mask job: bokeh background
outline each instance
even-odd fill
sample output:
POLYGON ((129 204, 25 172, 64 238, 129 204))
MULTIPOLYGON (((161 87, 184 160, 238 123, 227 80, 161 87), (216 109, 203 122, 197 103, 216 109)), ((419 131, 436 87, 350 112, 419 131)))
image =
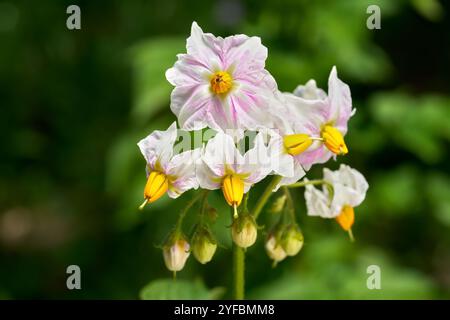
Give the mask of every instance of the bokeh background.
MULTIPOLYGON (((353 245, 335 222, 306 216, 302 191, 294 191, 298 217, 305 237, 305 245, 299 255, 285 260, 274 269, 264 251, 262 230, 258 243, 247 252, 247 297, 257 299, 419 299, 450 298, 450 188, 449 165, 450 117, 450 7, 447 1, 430 0, 368 1, 237 0, 199 1, 22 1, 0 0, 0 299, 55 298, 110 299, 161 298, 229 298, 231 280, 229 214, 219 191, 209 196, 219 215, 213 228, 221 245, 212 263, 202 266, 191 257, 174 286, 169 272, 165 268, 159 246, 175 222, 179 211, 190 198, 189 192, 175 201, 165 197, 141 212, 137 210, 145 183, 144 162, 135 143, 155 129, 165 129, 175 119, 168 106, 171 89, 163 74, 175 61, 175 55, 185 51, 185 40, 195 19, 205 31, 224 36, 239 33, 260 36, 269 50, 267 68, 275 76, 282 91, 289 91, 313 77, 323 89, 331 67, 336 64, 341 78, 350 85, 357 113, 350 122, 347 142, 351 153, 327 164, 334 169, 343 161, 359 170, 368 178, 370 186, 366 200, 356 211, 357 220, 353 230, 357 241, 353 245), (66 287, 66 267, 72 264, 80 265, 82 273, 82 290, 69 291, 66 287), (66 9, 72 3, 81 7, 82 30, 69 31, 66 27, 66 9), (367 267, 373 264, 381 267, 382 290, 367 290, 367 267), (381 7, 381 30, 366 29, 367 8, 370 3, 381 7)), ((186 222, 185 230, 188 234, 196 216, 194 209, 186 222)), ((320 177, 322 166, 316 166, 308 174, 309 178, 320 177)), ((266 210, 262 222, 268 229, 273 218, 266 210)))

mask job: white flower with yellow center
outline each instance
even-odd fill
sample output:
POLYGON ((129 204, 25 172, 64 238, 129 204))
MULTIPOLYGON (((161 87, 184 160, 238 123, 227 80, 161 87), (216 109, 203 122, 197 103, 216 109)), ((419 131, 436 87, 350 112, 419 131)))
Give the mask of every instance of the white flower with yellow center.
MULTIPOLYGON (((277 93, 273 102, 275 111, 272 113, 280 136, 277 140, 278 149, 294 157, 297 163, 302 166, 304 170, 309 170, 313 164, 324 163, 334 155, 344 155, 349 153, 343 137, 347 131, 347 123, 355 111, 352 107, 352 101, 349 87, 337 77, 336 67, 332 68, 328 81, 328 96, 323 90, 318 89, 314 80, 310 80, 303 86, 298 86, 293 93, 277 93)), ((290 178, 282 181, 281 185, 295 182, 301 174, 299 173, 290 177, 280 173, 284 177, 290 178)))
POLYGON ((202 154, 202 161, 197 168, 197 177, 201 188, 212 190, 221 188, 226 201, 230 206, 234 207, 235 213, 235 217, 237 217, 237 208, 241 203, 244 195, 250 188, 254 184, 260 181, 270 173, 271 167, 267 149, 263 140, 262 134, 257 134, 254 140, 254 146, 243 155, 240 152, 236 147, 230 135, 220 132, 213 138, 209 140, 202 154))
POLYGON ((306 184, 305 196, 308 216, 319 216, 323 218, 334 218, 344 230, 351 234, 351 228, 354 222, 354 207, 360 205, 365 198, 368 187, 368 183, 362 174, 356 170, 342 163, 338 171, 332 171, 326 168, 323 169, 324 175, 323 180, 325 181, 321 191, 310 184, 306 184))
POLYGON ((144 191, 144 203, 140 206, 141 210, 147 203, 151 203, 157 200, 167 192, 170 198, 176 198, 184 192, 192 188, 197 189, 198 185, 195 173, 195 164, 200 156, 200 149, 187 151, 174 155, 173 152, 173 146, 177 137, 177 129, 175 121, 166 131, 155 131, 138 143, 140 150, 146 161, 147 182, 144 191))
POLYGON ((208 127, 218 131, 225 131, 231 129, 257 129, 263 127, 268 120, 266 110, 269 105, 268 101, 277 87, 275 80, 264 67, 268 52, 267 48, 262 45, 260 38, 240 34, 224 38, 215 36, 210 33, 204 33, 197 23, 193 21, 190 36, 187 40, 186 47, 187 53, 177 55, 178 60, 166 73, 167 80, 176 88, 172 90, 170 108, 177 117, 181 128, 188 130, 196 130, 208 127))

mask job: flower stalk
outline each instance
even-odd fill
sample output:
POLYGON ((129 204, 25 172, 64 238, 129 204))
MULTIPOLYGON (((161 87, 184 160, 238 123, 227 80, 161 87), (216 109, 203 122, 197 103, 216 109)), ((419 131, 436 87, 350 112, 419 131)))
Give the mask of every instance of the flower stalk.
POLYGON ((274 176, 272 180, 266 188, 256 204, 255 208, 253 209, 252 214, 256 220, 261 212, 264 206, 270 197, 272 193, 272 191, 275 187, 280 181, 282 177, 280 176, 274 176))
POLYGON ((238 300, 244 300, 245 276, 245 249, 240 247, 233 243, 233 299, 238 300))
POLYGON ((190 208, 200 199, 203 197, 205 197, 208 192, 208 190, 203 190, 205 191, 199 192, 186 204, 186 205, 181 211, 179 215, 176 227, 177 232, 180 232, 181 230, 182 224, 185 217, 190 208))
POLYGON ((320 185, 322 184, 331 185, 330 183, 322 179, 319 179, 315 180, 310 180, 298 182, 290 185, 285 186, 288 188, 293 188, 304 187, 308 185, 320 185))

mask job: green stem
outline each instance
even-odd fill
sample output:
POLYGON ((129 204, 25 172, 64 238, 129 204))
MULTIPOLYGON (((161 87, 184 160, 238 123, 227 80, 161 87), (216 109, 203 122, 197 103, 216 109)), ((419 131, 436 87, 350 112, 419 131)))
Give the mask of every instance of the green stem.
POLYGON ((176 225, 176 229, 179 231, 181 230, 182 224, 183 221, 186 214, 193 205, 203 196, 207 193, 207 191, 203 191, 196 194, 186 205, 181 211, 179 215, 178 220, 176 225))
POLYGON ((199 220, 199 224, 202 225, 205 223, 205 212, 207 207, 208 201, 207 203, 208 194, 209 190, 204 190, 201 202, 201 207, 199 220))
POLYGON ((245 273, 245 253, 244 249, 240 247, 233 243, 233 286, 234 284, 233 293, 233 298, 236 300, 244 300, 245 273))
POLYGON ((244 195, 243 204, 242 202, 242 207, 244 212, 248 211, 248 201, 250 190, 244 195))
POLYGON ((316 185, 325 184, 330 185, 330 183, 324 180, 309 180, 307 181, 303 181, 299 182, 286 186, 288 188, 292 188, 303 187, 307 185, 316 185))
POLYGON ((255 219, 255 221, 258 217, 267 201, 270 197, 272 193, 272 191, 275 187, 280 181, 282 177, 280 176, 275 176, 266 188, 263 193, 260 197, 253 210, 252 213, 255 219))
POLYGON ((295 207, 294 202, 292 198, 291 194, 288 188, 289 187, 283 187, 283 190, 286 196, 286 200, 288 208, 287 210, 291 217, 291 218, 295 224, 296 221, 295 212, 295 207))

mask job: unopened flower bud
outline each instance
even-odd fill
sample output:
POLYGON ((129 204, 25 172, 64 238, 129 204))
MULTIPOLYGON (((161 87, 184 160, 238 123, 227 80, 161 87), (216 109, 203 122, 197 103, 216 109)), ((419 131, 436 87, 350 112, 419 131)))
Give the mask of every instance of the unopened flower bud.
POLYGON ((276 263, 285 259, 287 255, 282 246, 277 239, 276 235, 271 234, 268 238, 266 242, 265 247, 267 253, 270 258, 276 263))
POLYGON ((166 242, 163 247, 163 255, 165 264, 167 268, 171 271, 176 272, 182 270, 190 254, 190 246, 183 235, 175 231, 169 236, 166 242))
POLYGON ((192 249, 194 256, 201 264, 205 264, 211 260, 214 255, 217 248, 217 243, 210 231, 206 227, 202 226, 198 226, 195 231, 191 241, 192 245, 192 249))
POLYGON ((257 236, 257 225, 252 215, 246 214, 241 214, 238 218, 233 221, 232 228, 232 237, 235 244, 242 248, 246 248, 251 246, 255 243, 257 236))
POLYGON ((272 204, 269 210, 272 213, 280 213, 283 209, 287 198, 285 194, 284 194, 280 196, 272 203, 272 204))
POLYGON ((287 226, 283 232, 282 239, 281 243, 284 250, 288 256, 295 256, 301 249, 303 245, 304 241, 303 235, 300 230, 297 224, 294 224, 287 226))

